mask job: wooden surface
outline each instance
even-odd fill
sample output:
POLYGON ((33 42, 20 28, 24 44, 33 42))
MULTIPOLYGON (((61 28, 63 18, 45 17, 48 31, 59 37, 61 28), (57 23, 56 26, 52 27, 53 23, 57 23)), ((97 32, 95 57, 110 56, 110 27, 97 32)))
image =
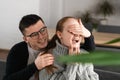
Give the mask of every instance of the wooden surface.
POLYGON ((107 42, 113 40, 117 38, 120 38, 120 34, 107 33, 99 32, 93 32, 94 38, 95 40, 95 44, 98 45, 107 46, 116 47, 120 48, 120 41, 115 43, 109 44, 104 44, 107 42))
POLYGON ((9 52, 9 50, 4 49, 0 49, 0 61, 4 61, 5 63, 6 59, 6 58, 9 52))

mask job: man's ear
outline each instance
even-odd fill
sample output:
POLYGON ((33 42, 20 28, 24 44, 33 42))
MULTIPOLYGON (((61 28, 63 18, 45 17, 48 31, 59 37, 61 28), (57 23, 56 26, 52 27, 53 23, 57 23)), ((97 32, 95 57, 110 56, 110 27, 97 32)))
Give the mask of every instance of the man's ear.
POLYGON ((59 39, 63 38, 61 37, 61 33, 62 32, 58 31, 56 33, 59 39))
POLYGON ((23 36, 23 40, 27 43, 28 43, 27 37, 23 36))

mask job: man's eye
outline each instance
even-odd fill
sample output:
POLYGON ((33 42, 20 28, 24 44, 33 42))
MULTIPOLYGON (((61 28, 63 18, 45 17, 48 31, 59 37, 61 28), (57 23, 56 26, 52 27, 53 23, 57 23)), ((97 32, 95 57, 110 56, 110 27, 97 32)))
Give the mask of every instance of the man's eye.
POLYGON ((37 36, 38 35, 37 31, 36 33, 31 34, 31 37, 37 36))
POLYGON ((45 31, 45 29, 41 29, 40 31, 41 33, 45 31))

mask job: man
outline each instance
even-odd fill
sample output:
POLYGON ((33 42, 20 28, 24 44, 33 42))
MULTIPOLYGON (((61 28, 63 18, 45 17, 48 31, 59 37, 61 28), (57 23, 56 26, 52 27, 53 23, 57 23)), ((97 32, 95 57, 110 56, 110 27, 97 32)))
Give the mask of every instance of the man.
MULTIPOLYGON (((47 66, 52 65, 54 61, 54 58, 52 54, 42 54, 44 50, 48 43, 48 35, 47 28, 42 18, 37 15, 33 14, 31 14, 24 16, 21 20, 19 26, 20 31, 22 32, 24 41, 17 44, 12 47, 8 55, 6 65, 6 73, 3 79, 4 80, 35 80, 36 76, 36 74, 35 76, 36 71, 41 70, 47 66)), ((91 37, 85 39, 85 44, 84 42, 83 48, 87 48, 87 46, 90 50, 94 49, 94 43, 92 35, 91 37)))

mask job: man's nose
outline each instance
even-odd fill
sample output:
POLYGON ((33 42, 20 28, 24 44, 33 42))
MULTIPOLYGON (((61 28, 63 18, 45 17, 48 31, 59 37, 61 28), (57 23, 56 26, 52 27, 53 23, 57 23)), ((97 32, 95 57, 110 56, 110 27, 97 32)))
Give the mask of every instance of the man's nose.
POLYGON ((39 32, 38 31, 38 36, 39 38, 43 38, 43 35, 39 32))

